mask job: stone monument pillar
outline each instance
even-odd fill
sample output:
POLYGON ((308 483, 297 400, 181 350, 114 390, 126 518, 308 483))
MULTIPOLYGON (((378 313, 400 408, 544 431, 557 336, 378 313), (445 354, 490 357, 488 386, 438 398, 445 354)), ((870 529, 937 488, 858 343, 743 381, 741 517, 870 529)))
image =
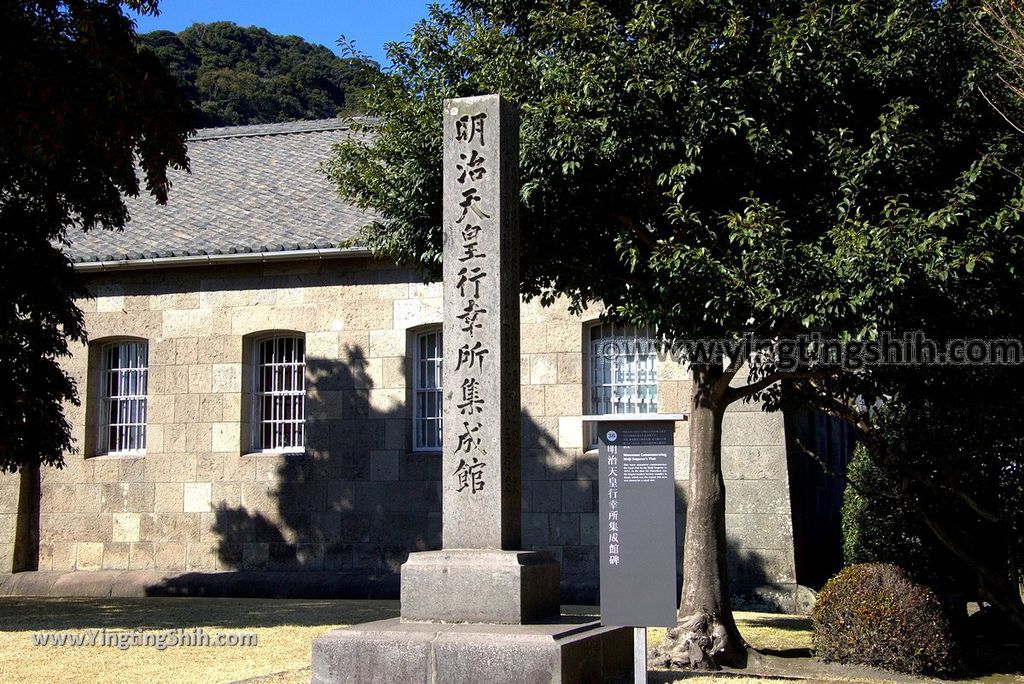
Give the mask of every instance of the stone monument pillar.
POLYGON ((617 681, 632 671, 632 635, 630 629, 605 627, 588 618, 559 618, 559 563, 548 553, 521 550, 519 252, 518 199, 519 123, 516 108, 496 94, 444 102, 443 433, 442 488, 443 524, 441 550, 412 553, 401 569, 401 618, 339 629, 313 641, 313 684, 341 682, 550 682, 571 683, 617 681))
POLYGON ((519 120, 514 106, 497 96, 486 96, 446 101, 444 115, 444 264, 443 268, 444 324, 443 544, 446 549, 517 549, 521 546, 519 273, 520 243, 518 216, 519 120))
POLYGON ((518 147, 519 123, 515 107, 494 95, 446 101, 444 111, 444 233, 443 295, 444 299, 443 440, 442 498, 443 504, 443 551, 413 553, 402 569, 402 620, 519 624, 559 614, 559 565, 550 554, 521 551, 521 439, 519 305, 518 147))

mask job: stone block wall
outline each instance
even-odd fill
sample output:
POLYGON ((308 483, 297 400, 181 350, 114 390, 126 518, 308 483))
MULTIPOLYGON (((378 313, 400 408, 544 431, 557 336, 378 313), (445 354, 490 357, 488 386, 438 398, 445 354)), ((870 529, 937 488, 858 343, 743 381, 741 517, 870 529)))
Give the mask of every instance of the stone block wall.
MULTIPOLYGON (((67 408, 81 453, 68 455, 66 468, 43 471, 39 570, 152 569, 183 572, 240 569, 342 571, 369 582, 394 580, 408 552, 441 547, 440 456, 411 449, 411 341, 417 332, 441 323, 440 286, 423 283, 416 273, 364 258, 270 264, 114 272, 90 277, 95 299, 82 301, 91 343, 76 350, 66 366, 79 382, 83 406, 67 408), (246 392, 251 381, 246 352, 255 336, 273 330, 305 334, 307 362, 306 449, 304 454, 251 453, 248 443, 246 392), (145 456, 115 456, 96 453, 99 346, 120 337, 142 338, 149 342, 148 438, 145 456)), ((527 548, 552 550, 561 562, 565 601, 596 601, 597 575, 596 457, 579 416, 587 410, 586 346, 589 320, 570 315, 563 304, 545 308, 534 302, 522 307, 523 541, 527 548)), ((727 413, 723 457, 727 483, 727 519, 736 587, 784 592, 795 583, 783 418, 741 406, 727 413)), ((659 405, 663 412, 685 412, 690 392, 685 367, 669 362, 659 365, 659 405)), ((9 558, 17 496, 16 477, 0 477, 0 550, 9 558)), ((679 542, 684 528, 688 434, 684 423, 676 432, 679 542)))
POLYGON ((14 544, 18 519, 18 510, 19 488, 17 475, 0 474, 0 560, 4 571, 10 571, 14 564, 14 544))
MULTIPOLYGON (((563 602, 595 602, 598 588, 597 451, 589 448, 589 431, 578 416, 587 412, 589 404, 587 383, 589 326, 597 322, 600 310, 581 318, 570 314, 564 304, 545 308, 534 302, 522 306, 523 499, 523 541, 526 548, 552 551, 562 564, 563 602)), ((734 404, 728 409, 723 429, 723 464, 727 495, 726 523, 730 549, 730 575, 739 606, 795 610, 796 581, 784 421, 782 414, 766 414, 753 404, 734 404)), ((664 358, 658 365, 658 409, 664 413, 688 413, 691 387, 686 366, 664 358)), ((675 435, 675 469, 677 497, 677 545, 682 549, 689 464, 689 436, 687 423, 678 423, 675 435)))

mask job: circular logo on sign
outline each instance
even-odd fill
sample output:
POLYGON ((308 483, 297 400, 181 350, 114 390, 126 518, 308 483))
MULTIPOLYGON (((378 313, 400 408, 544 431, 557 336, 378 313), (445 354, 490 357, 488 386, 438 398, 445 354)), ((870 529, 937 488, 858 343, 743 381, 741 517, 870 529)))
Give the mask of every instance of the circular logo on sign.
POLYGON ((616 441, 617 437, 617 433, 615 431, 611 430, 606 433, 606 441, 608 442, 612 442, 616 441))

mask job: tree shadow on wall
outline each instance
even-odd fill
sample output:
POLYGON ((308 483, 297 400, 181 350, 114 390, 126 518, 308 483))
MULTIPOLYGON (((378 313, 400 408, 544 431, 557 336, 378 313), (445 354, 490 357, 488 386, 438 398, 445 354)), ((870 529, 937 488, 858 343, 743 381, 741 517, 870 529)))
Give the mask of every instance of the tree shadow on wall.
POLYGON ((522 498, 523 548, 530 550, 546 551, 554 555, 561 565, 561 597, 564 604, 593 605, 598 602, 599 588, 598 503, 597 462, 596 452, 575 448, 562 448, 553 432, 558 431, 558 417, 534 417, 525 409, 522 414, 522 498))
MULTIPOLYGON (((218 573, 188 573, 162 581, 150 594, 378 598, 397 598, 399 591, 399 569, 411 551, 440 549, 442 536, 441 489, 442 466, 440 453, 412 452, 407 383, 409 365, 405 357, 369 359, 363 347, 348 346, 337 359, 307 357, 306 446, 304 454, 252 454, 239 457, 250 460, 255 477, 239 483, 236 493, 216 502, 209 531, 215 541, 218 573)), ((551 551, 562 564, 562 602, 597 604, 599 567, 597 456, 593 451, 561 449, 552 433, 558 418, 537 418, 522 412, 523 455, 523 548, 551 551)), ((761 604, 737 602, 737 608, 786 609, 781 599, 773 606, 768 568, 758 552, 741 549, 730 540, 730 566, 734 589, 760 587, 761 604)), ((676 548, 681 550, 685 523, 685 482, 676 482, 676 548)))
MULTIPOLYGON (((785 552, 780 550, 776 559, 772 559, 773 549, 755 549, 744 546, 734 531, 727 529, 727 560, 731 601, 734 610, 773 613, 794 613, 798 607, 796 603, 797 587, 795 577, 787 582, 787 570, 782 556, 785 552)), ((683 577, 683 551, 685 539, 686 513, 688 494, 688 480, 677 480, 675 484, 676 517, 677 579, 677 596, 681 596, 683 577)), ((728 481, 726 487, 726 500, 729 500, 728 481)))
MULTIPOLYGON (((219 573, 189 573, 163 581, 151 594, 380 598, 398 598, 400 569, 410 552, 441 549, 441 453, 412 452, 407 357, 369 358, 361 346, 348 346, 337 359, 306 357, 306 448, 303 454, 254 454, 241 457, 255 460, 256 482, 242 482, 237 500, 215 502, 212 532, 215 537, 219 573)), ((524 451, 555 445, 555 439, 524 413, 524 451)))
POLYGON ((220 566, 233 570, 327 572, 336 577, 338 592, 358 596, 397 596, 398 570, 410 550, 440 549, 440 456, 409 453, 405 383, 407 362, 404 357, 370 360, 362 347, 348 346, 340 359, 307 358, 306 449, 303 454, 257 456, 257 484, 239 506, 218 507, 213 532, 217 535, 220 566))

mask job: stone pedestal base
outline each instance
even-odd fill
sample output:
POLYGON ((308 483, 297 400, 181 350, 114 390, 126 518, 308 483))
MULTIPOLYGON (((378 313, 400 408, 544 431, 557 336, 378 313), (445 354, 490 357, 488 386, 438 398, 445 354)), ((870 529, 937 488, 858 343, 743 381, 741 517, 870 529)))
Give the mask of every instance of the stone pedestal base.
POLYGON ((459 549, 411 553, 401 569, 401 617, 403 621, 520 624, 534 622, 558 615, 560 609, 559 590, 560 566, 551 554, 541 552, 459 549))
POLYGON ((312 684, 427 684, 438 682, 450 684, 593 684, 632 681, 632 628, 604 627, 588 618, 564 618, 540 624, 514 625, 448 624, 406 622, 396 618, 336 630, 314 640, 312 650, 312 684))

